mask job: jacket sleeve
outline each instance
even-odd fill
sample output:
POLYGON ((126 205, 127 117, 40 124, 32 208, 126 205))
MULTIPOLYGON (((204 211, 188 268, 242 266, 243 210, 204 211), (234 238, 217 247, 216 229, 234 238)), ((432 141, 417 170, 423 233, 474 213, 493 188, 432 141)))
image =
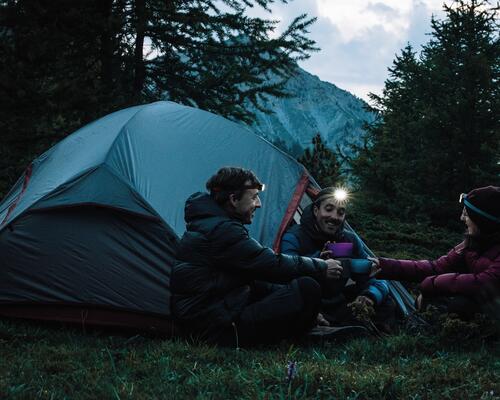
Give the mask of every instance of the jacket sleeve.
POLYGON ((281 253, 298 256, 299 255, 299 251, 300 245, 297 236, 291 233, 287 232, 283 236, 281 243, 281 253))
POLYGON ((403 280, 417 282, 421 282, 426 278, 430 276, 443 274, 464 269, 465 263, 463 255, 463 248, 459 245, 453 249, 447 254, 436 260, 421 260, 417 261, 413 260, 399 260, 384 258, 379 258, 381 271, 376 278, 398 280, 403 280))
POLYGON ((361 294, 368 297, 374 301, 378 305, 382 303, 385 300, 389 293, 389 288, 388 283, 384 280, 374 279, 372 278, 367 282, 368 284, 367 288, 362 291, 361 294))
POLYGON ((485 269, 478 273, 462 273, 458 272, 452 273, 445 273, 440 275, 427 277, 421 282, 420 287, 422 293, 430 295, 452 295, 456 294, 470 296, 486 295, 488 298, 490 293, 496 295, 500 289, 500 255, 485 269))
MULTIPOLYGON (((281 246, 281 253, 289 255, 301 256, 300 251, 300 243, 298 237, 292 233, 288 232, 283 235, 281 246)), ((302 256, 317 258, 320 256, 320 251, 317 251, 311 254, 302 254, 302 256)))
POLYGON ((272 282, 287 282, 301 276, 310 276, 321 282, 326 279, 327 263, 320 259, 296 256, 275 253, 272 249, 263 246, 258 242, 250 237, 247 230, 238 222, 230 221, 219 225, 211 234, 212 251, 214 259, 214 267, 226 270, 227 272, 244 274, 247 278, 272 282))

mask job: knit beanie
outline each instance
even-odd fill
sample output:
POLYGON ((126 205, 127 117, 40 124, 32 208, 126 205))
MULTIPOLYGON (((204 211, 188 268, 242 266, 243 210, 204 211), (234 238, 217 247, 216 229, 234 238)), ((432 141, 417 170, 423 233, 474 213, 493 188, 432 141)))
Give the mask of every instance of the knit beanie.
POLYGON ((463 199, 463 203, 467 211, 469 217, 479 228, 481 233, 489 234, 495 232, 500 231, 500 187, 490 186, 477 188, 469 192, 463 199))

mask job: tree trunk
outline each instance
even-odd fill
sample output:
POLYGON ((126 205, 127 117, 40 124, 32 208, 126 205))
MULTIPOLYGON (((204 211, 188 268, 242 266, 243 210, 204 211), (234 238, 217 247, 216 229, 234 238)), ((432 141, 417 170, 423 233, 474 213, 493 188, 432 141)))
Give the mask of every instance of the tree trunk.
POLYGON ((143 57, 143 52, 145 32, 146 22, 146 7, 145 0, 135 0, 136 35, 134 57, 134 71, 133 94, 134 101, 140 101, 140 99, 145 80, 145 67, 143 57))

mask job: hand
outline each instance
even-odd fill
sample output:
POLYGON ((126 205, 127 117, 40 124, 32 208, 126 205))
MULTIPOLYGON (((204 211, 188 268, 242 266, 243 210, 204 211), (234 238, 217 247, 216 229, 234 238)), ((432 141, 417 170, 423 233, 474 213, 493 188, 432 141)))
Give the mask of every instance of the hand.
POLYGON ((317 317, 316 322, 318 326, 330 326, 330 324, 323 315, 324 314, 318 313, 317 317))
POLYGON ((365 305, 372 308, 374 307, 374 301, 368 297, 363 295, 360 295, 353 301, 360 304, 365 305))
POLYGON ((419 294, 416 299, 415 302, 415 306, 418 312, 422 310, 423 300, 423 295, 421 294, 419 294))
POLYGON ((333 253, 329 250, 328 251, 327 247, 330 242, 331 241, 327 241, 324 245, 323 249, 321 251, 319 257, 326 260, 327 259, 329 259, 333 257, 333 253))
POLYGON ((381 270, 380 265, 380 261, 378 258, 374 257, 368 257, 368 261, 369 259, 372 263, 371 270, 369 276, 371 278, 375 277, 381 270))
POLYGON ((322 250, 319 256, 320 258, 325 260, 327 259, 331 259, 333 256, 332 252, 329 250, 322 250))
POLYGON ((327 279, 340 279, 342 274, 343 269, 339 260, 332 259, 328 259, 324 261, 326 262, 328 267, 327 270, 327 279))

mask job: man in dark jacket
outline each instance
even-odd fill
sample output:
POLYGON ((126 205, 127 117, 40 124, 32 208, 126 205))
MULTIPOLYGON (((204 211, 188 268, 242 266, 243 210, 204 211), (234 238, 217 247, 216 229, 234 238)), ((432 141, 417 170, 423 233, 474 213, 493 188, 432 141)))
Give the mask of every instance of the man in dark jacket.
POLYGON ((293 226, 286 232, 282 239, 281 250, 284 254, 296 255, 328 259, 337 256, 327 249, 327 243, 352 243, 352 250, 349 255, 343 255, 345 268, 351 268, 351 275, 347 274, 333 285, 328 292, 324 292, 322 311, 319 322, 335 324, 353 323, 355 319, 352 310, 368 308, 368 314, 374 314, 375 322, 381 324, 391 317, 394 312, 394 303, 388 298, 389 288, 387 282, 369 277, 371 262, 367 260, 368 254, 363 247, 363 244, 356 234, 344 229, 347 199, 341 198, 347 194, 332 187, 328 187, 319 192, 313 204, 305 208, 301 218, 301 223, 293 226), (354 267, 360 268, 366 266, 366 273, 355 272, 354 267), (348 275, 355 284, 346 286, 348 275), (323 314, 326 320, 321 320, 323 314), (350 302, 355 302, 349 307, 350 302))
POLYGON ((252 171, 239 168, 226 167, 219 170, 206 184, 209 194, 198 192, 190 196, 186 203, 185 214, 187 229, 181 240, 177 255, 179 261, 173 268, 171 280, 172 300, 172 311, 182 328, 206 340, 225 345, 242 345, 276 341, 283 338, 302 335, 314 325, 320 304, 322 284, 328 279, 340 279, 342 268, 338 261, 277 254, 252 239, 244 225, 251 223, 256 210, 261 207, 259 193, 264 187, 252 171))

